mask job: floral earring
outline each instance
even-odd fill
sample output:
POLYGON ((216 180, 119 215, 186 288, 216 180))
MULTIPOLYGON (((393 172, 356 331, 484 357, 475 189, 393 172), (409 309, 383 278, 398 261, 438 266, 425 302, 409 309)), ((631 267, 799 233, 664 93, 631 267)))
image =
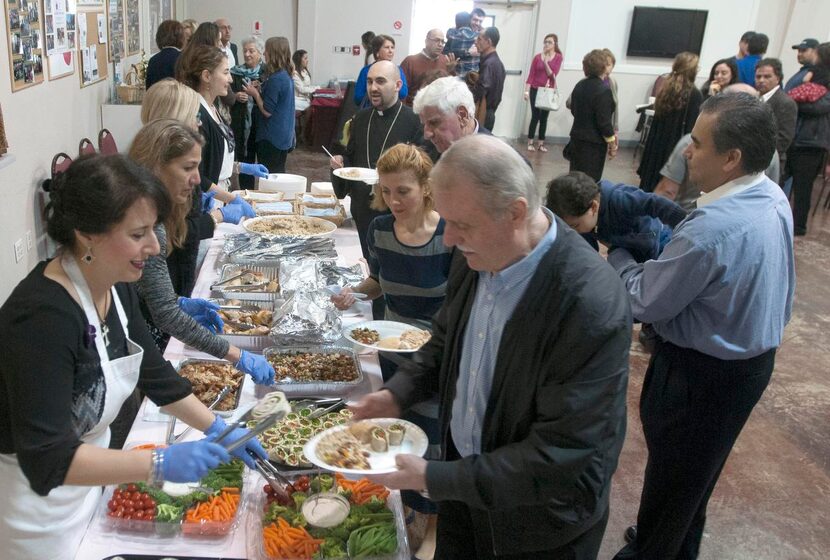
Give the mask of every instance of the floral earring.
POLYGON ((91 246, 87 246, 86 251, 83 257, 82 256, 82 260, 86 265, 90 265, 94 262, 95 258, 95 257, 92 252, 91 246))

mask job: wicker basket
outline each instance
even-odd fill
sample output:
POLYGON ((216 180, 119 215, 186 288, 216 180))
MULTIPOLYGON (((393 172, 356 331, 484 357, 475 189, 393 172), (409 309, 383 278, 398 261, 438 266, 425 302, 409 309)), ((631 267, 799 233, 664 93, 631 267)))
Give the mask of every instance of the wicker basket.
POLYGON ((345 220, 345 209, 339 204, 334 208, 316 208, 304 205, 300 205, 299 214, 305 216, 311 216, 326 220, 333 223, 337 226, 340 227, 345 220), (325 215, 321 215, 317 212, 324 210, 336 210, 336 214, 325 215))
POLYGON ((117 94, 119 99, 124 103, 136 104, 141 103, 145 92, 144 85, 140 83, 137 74, 133 71, 129 71, 124 78, 124 83, 117 86, 117 94))

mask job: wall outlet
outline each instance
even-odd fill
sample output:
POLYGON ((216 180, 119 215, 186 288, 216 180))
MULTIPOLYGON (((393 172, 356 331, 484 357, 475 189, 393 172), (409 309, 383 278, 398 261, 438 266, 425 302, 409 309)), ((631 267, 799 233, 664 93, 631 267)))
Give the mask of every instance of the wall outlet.
POLYGON ((24 258, 24 242, 22 238, 17 240, 14 244, 14 248, 15 262, 18 263, 24 258))
POLYGON ((31 251, 33 248, 33 237, 32 232, 31 230, 27 230, 26 235, 26 243, 27 251, 31 251))

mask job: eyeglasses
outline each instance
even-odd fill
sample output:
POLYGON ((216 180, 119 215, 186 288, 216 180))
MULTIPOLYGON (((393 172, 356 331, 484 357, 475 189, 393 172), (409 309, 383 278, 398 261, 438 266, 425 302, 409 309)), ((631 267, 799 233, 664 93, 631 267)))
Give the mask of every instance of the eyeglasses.
POLYGON ((437 44, 445 44, 446 42, 447 41, 443 38, 430 38, 428 39, 432 42, 434 42, 437 44))

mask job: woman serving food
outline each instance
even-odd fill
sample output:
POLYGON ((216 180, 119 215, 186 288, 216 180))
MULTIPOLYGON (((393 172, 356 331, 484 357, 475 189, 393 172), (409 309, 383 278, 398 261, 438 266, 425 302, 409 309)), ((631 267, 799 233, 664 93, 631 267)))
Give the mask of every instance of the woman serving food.
MULTIPOLYGON (((3 557, 10 560, 39 558, 72 559, 101 496, 101 486, 146 479, 150 483, 195 481, 231 457, 224 448, 205 439, 154 450, 123 451, 106 449, 110 438, 109 426, 124 401, 137 386, 169 413, 211 436, 225 427, 191 392, 191 386, 159 354, 140 314, 137 295, 127 283, 139 280, 147 259, 160 251, 152 226, 167 214, 169 203, 166 191, 153 176, 123 156, 95 156, 78 159, 53 182, 47 214, 47 233, 62 247, 57 257, 39 264, 15 289, 0 311, 0 336, 4 341, 4 358, 0 364, 0 486, 0 542, 4 544, 3 557)), ((252 464, 247 449, 266 457, 260 445, 253 439, 233 454, 252 464)), ((228 437, 235 441, 248 431, 239 429, 228 437)))

